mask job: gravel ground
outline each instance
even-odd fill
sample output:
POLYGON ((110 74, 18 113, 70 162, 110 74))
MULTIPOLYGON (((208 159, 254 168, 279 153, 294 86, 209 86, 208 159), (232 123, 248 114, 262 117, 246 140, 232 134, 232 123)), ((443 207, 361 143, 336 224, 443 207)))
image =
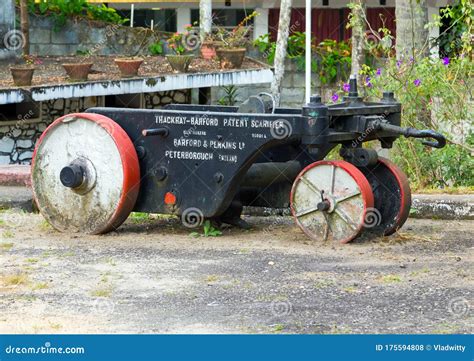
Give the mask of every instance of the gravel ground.
POLYGON ((400 233, 391 237, 375 240, 361 239, 348 245, 314 244, 287 217, 247 218, 254 226, 253 230, 224 229, 221 237, 192 237, 177 219, 157 216, 150 218, 135 216, 116 232, 105 236, 89 236, 60 234, 53 230, 37 215, 9 211, 1 213, 0 270, 0 333, 472 333, 473 315, 471 307, 473 296, 472 269, 473 221, 410 220, 400 233))
MULTIPOLYGON (((71 56, 69 57, 38 57, 39 64, 35 64, 35 71, 32 86, 63 84, 69 82, 62 64, 65 63, 74 63, 87 62, 94 63, 88 81, 115 80, 121 80, 120 72, 114 62, 115 57, 109 56, 71 56)), ((159 56, 148 56, 143 58, 144 62, 139 70, 139 77, 154 77, 162 75, 171 74, 174 72, 165 57, 159 56)), ((219 62, 216 60, 205 60, 196 56, 190 66, 189 73, 208 72, 217 72, 221 71, 219 62)), ((14 87, 13 81, 10 73, 9 66, 0 66, 0 89, 5 88, 14 87)), ((253 69, 260 68, 263 66, 247 57, 240 69, 253 69)))

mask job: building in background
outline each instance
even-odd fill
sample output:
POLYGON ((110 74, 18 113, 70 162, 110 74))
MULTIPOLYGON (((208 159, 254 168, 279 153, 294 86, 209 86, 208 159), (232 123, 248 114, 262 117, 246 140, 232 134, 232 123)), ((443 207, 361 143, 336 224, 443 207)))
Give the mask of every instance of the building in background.
MULTIPOLYGON (((153 23, 158 30, 174 32, 183 30, 187 24, 199 23, 199 0, 184 1, 174 0, 163 1, 141 0, 136 1, 116 0, 106 2, 95 0, 90 0, 91 3, 103 3, 118 10, 124 16, 130 18, 131 14, 131 5, 134 4, 134 26, 150 27, 153 23)), ((215 25, 228 26, 234 26, 254 10, 261 14, 254 20, 254 39, 269 32, 274 39, 278 30, 279 8, 280 1, 276 0, 213 0, 213 18, 215 25)), ((313 0, 313 35, 317 40, 331 39, 340 41, 350 39, 351 31, 346 26, 349 12, 347 0, 313 0)), ((384 26, 391 30, 392 34, 396 36, 395 9, 395 0, 367 0, 367 16, 372 28, 376 30, 384 26)), ((305 21, 305 0, 294 0, 294 6, 291 30, 296 31, 304 31, 305 21)), ((439 9, 447 5, 447 0, 429 0, 428 5, 429 17, 432 21, 432 15, 439 14, 439 9)), ((430 38, 439 37, 439 28, 435 27, 430 30, 430 38)))

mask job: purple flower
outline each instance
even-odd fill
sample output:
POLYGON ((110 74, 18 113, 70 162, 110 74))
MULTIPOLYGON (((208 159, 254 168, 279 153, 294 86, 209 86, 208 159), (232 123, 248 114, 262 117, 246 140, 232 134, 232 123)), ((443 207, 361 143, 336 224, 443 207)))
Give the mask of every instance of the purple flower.
POLYGON ((401 60, 397 60, 396 64, 397 68, 401 68, 400 67, 402 63, 402 61, 401 60))
POLYGON ((447 66, 450 64, 450 58, 448 57, 444 57, 443 59, 443 63, 446 67, 447 66))
POLYGON ((350 84, 346 83, 343 85, 343 88, 344 92, 349 92, 350 90, 350 84))
POLYGON ((414 85, 417 87, 421 84, 421 80, 419 79, 415 79, 414 81, 414 85))
POLYGON ((368 88, 372 87, 371 79, 370 77, 366 77, 365 84, 365 86, 370 87, 368 88))
POLYGON ((379 76, 380 76, 382 71, 381 72, 381 68, 378 68, 376 72, 376 75, 379 76))
POLYGON ((337 102, 339 99, 339 95, 335 93, 334 93, 332 97, 332 101, 335 102, 337 102))

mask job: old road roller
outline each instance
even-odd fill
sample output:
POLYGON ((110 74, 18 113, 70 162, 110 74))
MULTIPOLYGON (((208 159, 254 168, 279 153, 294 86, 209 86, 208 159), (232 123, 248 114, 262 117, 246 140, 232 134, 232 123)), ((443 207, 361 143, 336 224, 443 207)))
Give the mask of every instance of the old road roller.
POLYGON ((342 103, 326 106, 317 95, 301 109, 277 108, 268 94, 254 95, 238 107, 189 105, 172 105, 156 110, 107 108, 91 108, 84 113, 70 114, 59 118, 48 127, 37 143, 32 165, 32 185, 38 208, 47 221, 59 231, 101 234, 114 230, 122 224, 132 211, 178 215, 186 227, 198 227, 206 220, 243 227, 249 226, 241 217, 243 206, 290 208, 295 221, 308 237, 316 241, 347 243, 365 231, 375 235, 389 235, 397 231, 407 219, 411 205, 411 194, 407 177, 394 163, 379 156, 375 150, 362 147, 365 142, 378 140, 383 148, 390 148, 399 136, 422 138, 426 146, 442 148, 447 140, 435 131, 401 127, 401 106, 390 92, 384 93, 380 102, 364 102, 358 94, 356 80, 351 78, 351 91, 342 103), (339 145, 341 160, 324 160, 328 153, 339 145))

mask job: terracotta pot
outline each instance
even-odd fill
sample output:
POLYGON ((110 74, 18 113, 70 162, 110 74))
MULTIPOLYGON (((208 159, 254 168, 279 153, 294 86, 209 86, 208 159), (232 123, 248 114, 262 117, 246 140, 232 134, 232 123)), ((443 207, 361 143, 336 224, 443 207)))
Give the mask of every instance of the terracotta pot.
POLYGON ((244 48, 228 49, 220 48, 216 50, 217 55, 220 59, 221 69, 235 69, 241 67, 245 57, 246 53, 246 49, 244 48))
POLYGON ((72 63, 68 64, 63 64, 63 66, 65 70, 71 81, 87 81, 88 77, 88 75, 93 64, 91 63, 72 63))
POLYGON ((139 58, 121 58, 123 59, 118 58, 120 59, 115 59, 115 62, 119 69, 121 73, 121 76, 125 78, 137 76, 138 75, 138 71, 140 67, 143 62, 143 59, 139 58))
POLYGON ((216 51, 216 47, 214 43, 212 42, 203 42, 201 46, 201 55, 203 59, 209 60, 213 59, 217 56, 216 51))
POLYGON ((11 67, 10 69, 14 83, 17 86, 31 86, 32 82, 33 74, 36 68, 32 67, 11 67))
POLYGON ((191 63, 194 58, 194 55, 166 55, 166 57, 172 68, 177 71, 182 72, 187 72, 191 63))

